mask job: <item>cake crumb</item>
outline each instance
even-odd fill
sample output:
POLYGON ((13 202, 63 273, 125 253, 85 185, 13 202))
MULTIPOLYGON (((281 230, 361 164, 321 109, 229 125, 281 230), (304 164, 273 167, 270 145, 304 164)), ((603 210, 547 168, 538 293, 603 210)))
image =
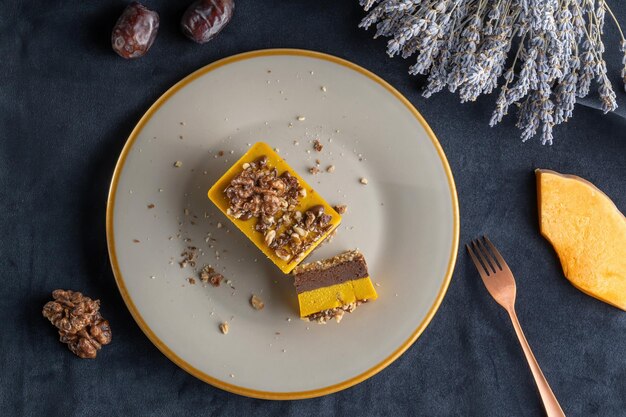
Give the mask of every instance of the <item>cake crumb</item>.
POLYGON ((223 227, 222 223, 220 222, 217 223, 217 228, 219 229, 223 227))
POLYGON ((376 287, 380 287, 382 285, 380 283, 376 282, 375 285, 376 287))
POLYGON ((360 178, 360 183, 364 185, 367 185, 368 183, 368 179, 364 177, 360 178))
POLYGON ((151 209, 155 208, 155 204, 150 203, 150 204, 147 205, 148 210, 149 209, 151 209))
POLYGON ((297 146, 299 145, 299 141, 295 140, 294 139, 293 143, 296 147, 297 146))
POLYGON ((333 165, 329 165, 326 169, 327 172, 329 173, 333 173, 335 170, 335 166, 333 165))
POLYGON ((222 157, 224 155, 224 151, 223 150, 219 150, 221 151, 218 151, 217 156, 222 157))
POLYGON ((193 268, 196 264, 196 260, 198 256, 198 250, 196 247, 192 246, 188 246, 186 250, 182 252, 180 256, 184 257, 183 258, 179 263, 180 267, 184 268, 188 265, 192 267, 193 268))
POLYGON ((179 135, 179 139, 182 140, 184 138, 183 135, 179 135))
POLYGON ((178 168, 182 166, 183 165, 182 161, 175 161, 174 166, 174 167, 178 168))
POLYGON ((321 89, 323 92, 327 92, 327 87, 325 86, 321 86, 321 89))
POLYGON ((322 151, 324 146, 323 146, 319 140, 320 139, 315 139, 313 143, 313 147, 317 152, 321 152, 322 151))
POLYGON ((344 204, 342 204, 334 206, 335 211, 340 214, 345 214, 347 211, 348 206, 344 204))
POLYGON ((140 240, 136 239, 133 239, 133 242, 136 243, 140 243, 140 240))
POLYGON ((320 172, 319 168, 315 166, 316 167, 313 167, 309 168, 309 173, 313 174, 314 175, 318 174, 320 172))
POLYGON ((196 284, 196 280, 192 277, 188 277, 187 280, 188 281, 190 285, 194 285, 196 284))
POLYGON ((218 273, 209 265, 204 265, 200 271, 198 276, 201 281, 205 283, 210 283, 214 287, 219 287, 224 277, 222 274, 218 273))
MULTIPOLYGON (((220 323, 219 328, 223 335, 224 333, 224 335, 228 334, 229 330, 229 326, 228 322, 222 322, 224 323, 220 323)), ((232 378, 232 373, 231 376, 232 378)))
POLYGON ((264 303, 261 299, 261 298, 254 294, 253 294, 250 299, 250 303, 252 307, 256 310, 262 310, 264 307, 264 303))
POLYGON ((230 376, 231 378, 235 378, 235 375, 231 373, 230 376))
POLYGON ((297 120, 300 121, 305 121, 306 119, 306 117, 304 116, 297 116, 297 120))

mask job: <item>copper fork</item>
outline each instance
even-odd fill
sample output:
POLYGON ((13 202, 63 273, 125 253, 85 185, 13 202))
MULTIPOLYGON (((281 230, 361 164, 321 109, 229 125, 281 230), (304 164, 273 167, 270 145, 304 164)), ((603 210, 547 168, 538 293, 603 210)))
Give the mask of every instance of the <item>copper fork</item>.
POLYGON ((487 237, 483 236, 482 241, 480 238, 473 241, 466 247, 488 291, 498 304, 502 306, 508 313, 534 378, 548 417, 566 417, 561 408, 537 362, 525 337, 515 311, 516 285, 512 272, 499 252, 487 237))

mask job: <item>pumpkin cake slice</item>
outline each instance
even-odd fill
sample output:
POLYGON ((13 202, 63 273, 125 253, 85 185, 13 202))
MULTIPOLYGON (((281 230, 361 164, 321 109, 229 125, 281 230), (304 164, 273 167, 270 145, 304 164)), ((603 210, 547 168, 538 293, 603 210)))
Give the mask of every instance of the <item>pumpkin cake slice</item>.
POLYGON ((356 250, 351 250, 325 260, 300 265, 293 270, 294 282, 298 296, 301 318, 325 324, 330 319, 335 318, 338 323, 346 312, 352 312, 360 304, 377 298, 377 294, 370 279, 364 256, 356 250))
POLYGON ((262 142, 257 142, 208 190, 208 197, 228 218, 237 227, 284 273, 288 273, 332 233, 341 222, 341 216, 278 155, 270 146, 262 142))

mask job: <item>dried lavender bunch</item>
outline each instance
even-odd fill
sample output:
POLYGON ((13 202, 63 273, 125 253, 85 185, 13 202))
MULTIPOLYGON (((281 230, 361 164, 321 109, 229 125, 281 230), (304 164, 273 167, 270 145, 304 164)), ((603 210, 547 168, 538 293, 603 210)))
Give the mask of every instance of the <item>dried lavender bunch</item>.
POLYGON ((552 144, 554 126, 567 121, 571 117, 576 99, 587 96, 594 80, 597 86, 604 113, 617 109, 616 96, 607 76, 602 37, 606 12, 617 25, 621 38, 621 50, 624 54, 622 76, 626 84, 626 41, 619 25, 605 0, 359 0, 368 13, 359 26, 367 29, 374 24, 376 28, 375 37, 389 37, 387 52, 391 57, 399 54, 405 58, 417 53, 416 63, 409 68, 409 73, 428 75, 428 82, 422 94, 427 97, 446 88, 452 92, 458 92, 462 102, 474 101, 482 94, 488 94, 496 90, 501 79, 500 91, 490 123, 491 127, 500 122, 514 104, 518 109, 518 127, 522 130, 521 138, 525 141, 540 133, 542 144, 552 144))

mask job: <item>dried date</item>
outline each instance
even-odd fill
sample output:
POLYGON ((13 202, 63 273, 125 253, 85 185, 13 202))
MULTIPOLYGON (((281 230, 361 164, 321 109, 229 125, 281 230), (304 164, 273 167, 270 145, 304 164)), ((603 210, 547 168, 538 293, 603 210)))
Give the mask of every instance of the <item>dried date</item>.
POLYGON ((190 5, 183 15, 181 22, 181 30, 187 37, 196 42, 201 44, 209 41, 217 35, 229 22, 233 14, 235 6, 234 0, 197 0, 190 5))
POLYGON ((117 21, 113 29, 111 39, 113 49, 117 54, 126 59, 139 58, 146 54, 152 45, 157 35, 159 27, 159 16, 157 12, 150 10, 138 2, 132 2, 124 11, 117 21))

